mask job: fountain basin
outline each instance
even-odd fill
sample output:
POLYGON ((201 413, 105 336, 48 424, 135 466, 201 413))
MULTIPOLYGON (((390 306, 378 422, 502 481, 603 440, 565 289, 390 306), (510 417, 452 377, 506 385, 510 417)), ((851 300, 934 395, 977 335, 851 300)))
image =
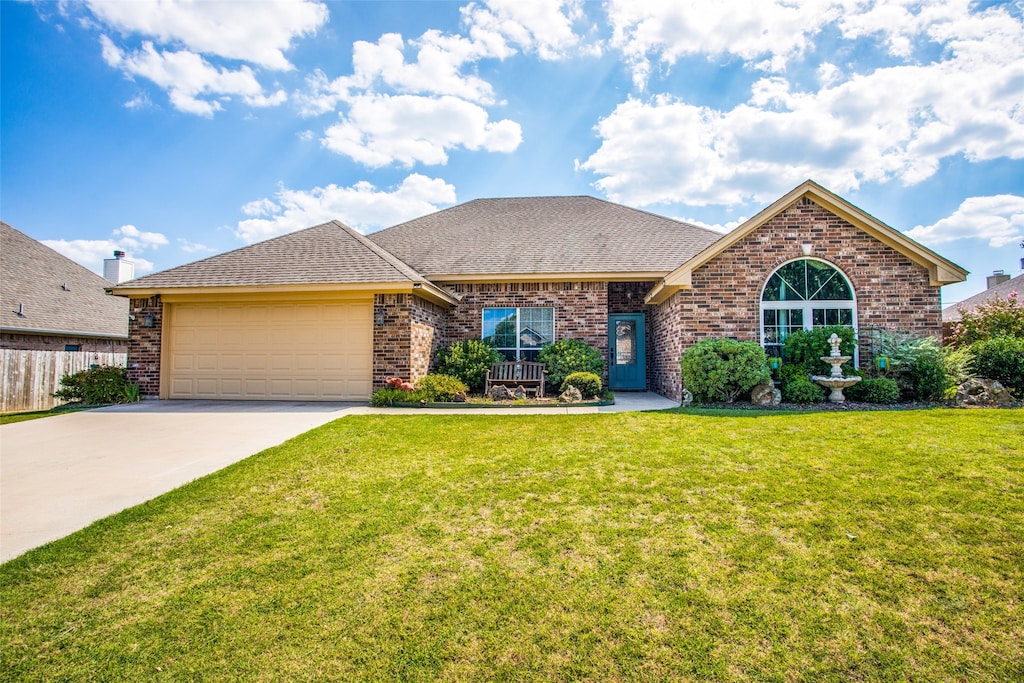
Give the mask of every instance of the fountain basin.
POLYGON ((842 390, 861 381, 862 378, 857 376, 848 377, 820 376, 812 376, 811 380, 831 390, 828 400, 834 403, 841 403, 845 401, 845 397, 842 390))

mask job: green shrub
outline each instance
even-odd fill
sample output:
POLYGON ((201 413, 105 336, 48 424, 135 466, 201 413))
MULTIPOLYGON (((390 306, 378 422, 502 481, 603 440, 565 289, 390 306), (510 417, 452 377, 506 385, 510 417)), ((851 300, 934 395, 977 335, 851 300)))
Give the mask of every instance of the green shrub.
MULTIPOLYGON (((909 399, 918 399, 918 389, 913 368, 922 358, 939 365, 942 353, 942 349, 938 339, 928 335, 923 336, 880 328, 871 329, 871 343, 874 355, 888 357, 888 368, 883 372, 884 376, 895 381, 899 386, 902 397, 909 399)), ((925 372, 923 364, 921 372, 925 372)))
POLYGON ((597 396, 601 393, 602 387, 602 382, 601 377, 596 374, 588 372, 576 372, 567 376, 561 385, 560 390, 564 391, 570 386, 576 387, 584 398, 592 398, 597 396))
MULTIPOLYGON (((783 347, 783 358, 785 363, 804 365, 812 375, 828 375, 832 367, 820 359, 831 354, 830 336, 834 333, 840 338, 840 351, 842 355, 853 357, 856 344, 854 332, 850 327, 834 325, 809 330, 796 330, 787 335, 783 347)), ((842 366, 844 373, 853 367, 848 363, 842 366)))
POLYGON ((1024 339, 1005 336, 1001 336, 973 343, 970 348, 974 358, 973 367, 976 376, 998 381, 1018 398, 1024 397, 1024 339))
POLYGON ((1024 340, 1024 304, 1021 300, 1018 292, 1012 292, 1005 298, 999 297, 978 305, 974 311, 960 310, 961 318, 959 322, 953 323, 949 341, 951 345, 958 347, 971 345, 977 342, 1000 337, 1010 337, 1024 340))
POLYGON ((967 346, 959 347, 945 347, 940 357, 943 368, 952 387, 957 387, 973 376, 973 367, 974 359, 971 347, 967 346))
POLYGON ((896 404, 900 399, 900 389, 896 381, 886 378, 876 378, 874 379, 866 379, 844 391, 848 395, 850 390, 857 387, 853 394, 848 397, 852 400, 857 400, 869 403, 886 404, 896 404))
POLYGON ((912 392, 912 397, 916 400, 924 401, 941 400, 950 382, 941 360, 941 356, 920 356, 914 360, 908 369, 907 374, 908 383, 912 392))
POLYGON ((128 379, 126 369, 114 366, 100 366, 62 377, 60 381, 62 388, 54 393, 55 397, 64 401, 93 405, 103 405, 127 403, 139 400, 139 386, 128 379))
POLYGON ((806 378, 795 378, 782 386, 782 399, 788 402, 800 404, 812 404, 824 402, 826 395, 825 390, 820 386, 806 378))
POLYGON ((456 394, 468 392, 468 386, 458 378, 442 374, 428 374, 416 382, 417 392, 422 395, 422 399, 431 402, 441 402, 452 401, 456 394))
POLYGON ((599 350, 580 340, 567 338, 543 346, 538 356, 538 361, 545 363, 547 372, 547 383, 554 387, 560 387, 569 375, 578 372, 587 372, 602 376, 604 369, 604 360, 602 354, 599 350))
POLYGON ((478 392, 483 390, 487 372, 492 364, 504 361, 502 354, 484 341, 477 339, 472 339, 451 344, 439 350, 437 374, 452 376, 460 380, 472 390, 478 392))
POLYGON ((762 347, 758 343, 728 339, 706 339, 685 351, 681 359, 682 378, 685 387, 699 400, 733 402, 737 396, 751 390, 754 386, 771 381, 767 358, 762 347))

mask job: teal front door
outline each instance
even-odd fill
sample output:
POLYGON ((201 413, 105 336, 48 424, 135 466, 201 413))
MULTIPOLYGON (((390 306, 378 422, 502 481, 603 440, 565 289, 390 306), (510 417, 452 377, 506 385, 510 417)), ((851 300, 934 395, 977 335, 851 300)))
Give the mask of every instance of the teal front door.
POLYGON ((644 313, 635 314, 615 314, 609 316, 609 389, 614 390, 646 390, 646 371, 644 313))

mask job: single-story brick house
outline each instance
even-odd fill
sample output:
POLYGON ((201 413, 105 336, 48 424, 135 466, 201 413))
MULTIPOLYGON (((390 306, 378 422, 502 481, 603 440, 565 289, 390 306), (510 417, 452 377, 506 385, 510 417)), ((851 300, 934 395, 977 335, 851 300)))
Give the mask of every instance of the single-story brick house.
POLYGON ((113 298, 104 294, 110 282, 4 222, 0 222, 0 348, 39 351, 126 353, 128 337, 128 304, 122 299, 113 298))
POLYGON ((173 398, 366 400, 388 375, 416 379, 428 372, 441 344, 484 336, 510 357, 532 358, 543 343, 566 337, 580 338, 606 353, 612 390, 649 389, 674 398, 681 394, 679 356, 703 337, 729 337, 759 341, 773 354, 789 330, 833 323, 885 327, 938 336, 941 332, 940 286, 965 280, 966 271, 813 182, 806 181, 727 235, 590 197, 548 197, 475 200, 365 236, 335 221, 114 286, 111 292, 131 299, 129 370, 146 395, 173 398))

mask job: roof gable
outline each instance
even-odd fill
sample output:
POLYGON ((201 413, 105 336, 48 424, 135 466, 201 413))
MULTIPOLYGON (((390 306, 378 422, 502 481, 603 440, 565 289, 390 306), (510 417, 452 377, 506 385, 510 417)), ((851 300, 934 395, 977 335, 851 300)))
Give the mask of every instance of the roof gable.
POLYGON ((369 239, 406 261, 427 277, 438 280, 486 277, 505 279, 522 279, 540 275, 645 274, 653 279, 664 275, 721 237, 720 233, 589 196, 477 199, 368 235, 369 239))
POLYGON ((0 222, 0 328, 6 331, 61 333, 101 337, 128 338, 128 301, 106 295, 105 290, 112 283, 5 223, 0 222))
POLYGON ((814 182, 808 179, 803 183, 696 255, 671 273, 646 296, 648 303, 660 303, 674 292, 691 286, 692 273, 707 263, 804 197, 812 201, 926 268, 929 272, 931 284, 937 286, 963 281, 967 275, 967 271, 956 265, 814 182))

